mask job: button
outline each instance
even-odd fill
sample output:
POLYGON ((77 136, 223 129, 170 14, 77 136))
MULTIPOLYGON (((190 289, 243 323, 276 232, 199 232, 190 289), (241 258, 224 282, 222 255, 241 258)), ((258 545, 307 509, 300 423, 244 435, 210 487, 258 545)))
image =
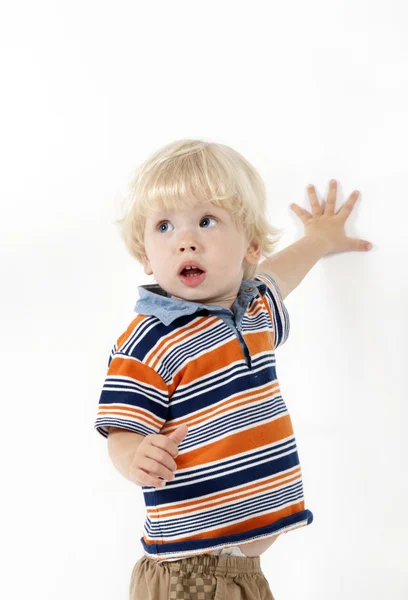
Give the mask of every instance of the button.
POLYGON ((244 291, 250 291, 248 292, 253 291, 254 288, 252 287, 248 288, 245 288, 244 291))

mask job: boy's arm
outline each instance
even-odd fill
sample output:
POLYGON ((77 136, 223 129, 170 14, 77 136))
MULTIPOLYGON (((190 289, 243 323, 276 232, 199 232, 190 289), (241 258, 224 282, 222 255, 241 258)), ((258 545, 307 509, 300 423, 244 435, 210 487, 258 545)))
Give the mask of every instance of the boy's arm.
POLYGON ((132 431, 110 426, 108 429, 108 453, 116 469, 127 479, 129 479, 129 471, 136 451, 145 436, 132 431))
POLYGON ((260 263, 257 268, 257 272, 269 275, 275 280, 281 293, 282 299, 284 299, 298 286, 305 276, 310 270, 321 258, 327 254, 327 242, 322 238, 305 236, 293 244, 260 263))

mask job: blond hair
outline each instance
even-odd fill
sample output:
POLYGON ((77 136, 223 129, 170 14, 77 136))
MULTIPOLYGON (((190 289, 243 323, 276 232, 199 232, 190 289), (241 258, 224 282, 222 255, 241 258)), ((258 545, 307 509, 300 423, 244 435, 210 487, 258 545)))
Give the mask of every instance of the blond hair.
MULTIPOLYGON (((124 202, 124 215, 114 222, 120 226, 121 234, 129 253, 141 264, 145 255, 144 234, 146 218, 154 211, 168 211, 211 201, 217 206, 228 210, 236 227, 244 233, 248 241, 261 244, 261 254, 266 258, 271 256, 280 239, 282 230, 274 227, 268 222, 265 185, 261 177, 254 167, 239 153, 226 145, 191 139, 181 139, 164 146, 155 152, 137 168, 129 184, 129 190, 124 202)), ((243 261, 243 279, 253 279, 258 265, 252 265, 243 261)))

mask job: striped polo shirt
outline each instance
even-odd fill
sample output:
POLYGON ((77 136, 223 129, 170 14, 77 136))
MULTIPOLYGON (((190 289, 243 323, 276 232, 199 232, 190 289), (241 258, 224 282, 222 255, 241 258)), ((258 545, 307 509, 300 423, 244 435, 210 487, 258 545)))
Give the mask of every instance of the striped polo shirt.
POLYGON ((275 350, 287 340, 290 326, 289 316, 276 283, 268 274, 257 273, 253 280, 243 280, 231 310, 217 305, 209 305, 173 298, 157 284, 139 285, 139 299, 135 306, 136 316, 113 345, 108 361, 108 369, 101 393, 94 427, 104 437, 108 436, 107 426, 119 427, 142 434, 169 434, 182 424, 188 425, 188 433, 178 447, 177 466, 174 479, 161 488, 142 486, 146 511, 141 541, 145 555, 158 562, 174 560, 219 550, 225 546, 240 545, 287 532, 312 523, 314 514, 305 508, 301 467, 291 419, 281 394, 276 371, 275 350))

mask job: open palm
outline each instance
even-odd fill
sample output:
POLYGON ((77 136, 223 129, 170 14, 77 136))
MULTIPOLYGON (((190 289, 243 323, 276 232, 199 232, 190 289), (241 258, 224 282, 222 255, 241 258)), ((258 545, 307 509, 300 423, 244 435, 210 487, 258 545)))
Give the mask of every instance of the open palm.
POLYGON ((314 186, 310 185, 306 188, 310 201, 312 213, 310 213, 293 202, 290 207, 300 219, 304 225, 304 230, 305 236, 311 236, 323 239, 327 245, 327 252, 340 252, 353 250, 364 251, 371 249, 372 245, 366 240, 348 237, 346 236, 344 228, 345 223, 352 211, 360 193, 355 189, 337 213, 335 213, 335 207, 337 191, 337 182, 331 179, 326 202, 322 211, 314 186))

